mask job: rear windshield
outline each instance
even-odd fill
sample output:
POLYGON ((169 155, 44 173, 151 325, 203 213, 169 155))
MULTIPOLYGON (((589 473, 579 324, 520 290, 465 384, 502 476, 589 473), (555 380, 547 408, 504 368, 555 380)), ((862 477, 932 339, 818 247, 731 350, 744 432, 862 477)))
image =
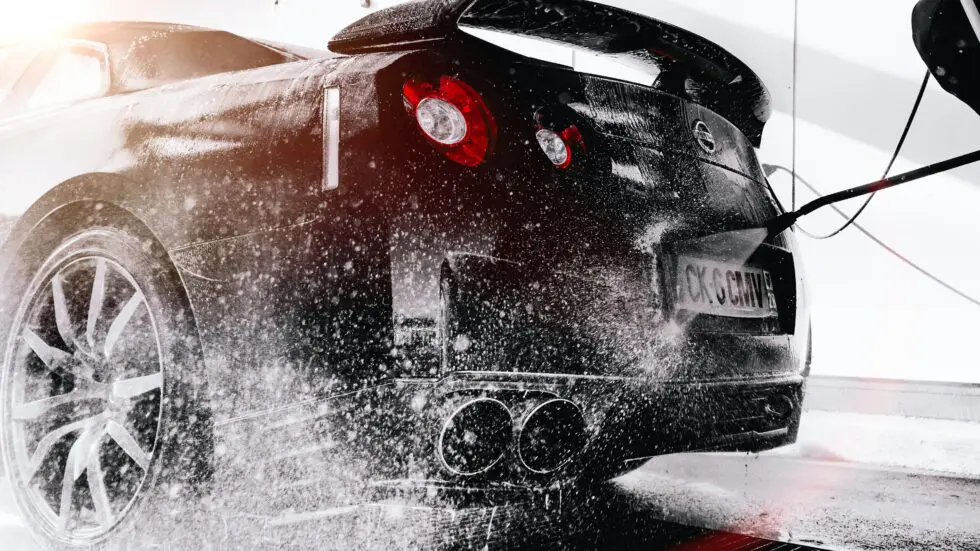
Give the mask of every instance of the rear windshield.
POLYGON ((579 72, 627 81, 647 86, 653 86, 660 73, 650 68, 638 69, 608 56, 602 56, 586 50, 548 40, 498 31, 469 27, 460 27, 463 31, 482 40, 530 58, 565 66, 579 72))
POLYGON ((252 41, 274 50, 292 57, 298 60, 322 59, 327 58, 337 57, 337 55, 327 50, 313 48, 272 41, 252 38, 252 41))

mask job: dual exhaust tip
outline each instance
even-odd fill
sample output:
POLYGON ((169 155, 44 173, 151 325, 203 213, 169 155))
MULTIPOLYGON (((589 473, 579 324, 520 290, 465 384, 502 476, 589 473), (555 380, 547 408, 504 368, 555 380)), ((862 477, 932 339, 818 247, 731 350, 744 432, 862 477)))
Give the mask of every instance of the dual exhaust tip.
POLYGON ((535 474, 550 474, 564 467, 585 447, 587 426, 581 409, 571 401, 558 398, 525 404, 525 411, 516 424, 511 410, 501 401, 491 398, 476 398, 462 404, 449 415, 443 425, 437 445, 437 455, 445 468, 456 476, 473 476, 485 473, 503 461, 513 444, 518 462, 523 469, 535 474))

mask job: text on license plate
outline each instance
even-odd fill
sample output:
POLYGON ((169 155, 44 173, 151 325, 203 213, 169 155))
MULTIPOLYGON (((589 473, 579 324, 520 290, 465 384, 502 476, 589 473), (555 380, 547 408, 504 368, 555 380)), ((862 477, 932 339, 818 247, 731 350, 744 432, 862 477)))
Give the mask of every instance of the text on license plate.
POLYGON ((723 316, 750 318, 770 317, 776 314, 776 305, 771 276, 767 270, 704 259, 680 256, 677 265, 677 308, 690 311, 723 316))

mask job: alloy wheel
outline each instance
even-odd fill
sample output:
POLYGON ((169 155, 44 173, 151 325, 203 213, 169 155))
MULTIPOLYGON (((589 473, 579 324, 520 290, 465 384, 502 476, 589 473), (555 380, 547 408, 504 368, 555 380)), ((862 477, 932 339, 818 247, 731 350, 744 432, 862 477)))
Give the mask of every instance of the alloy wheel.
POLYGON ((132 510, 148 477, 159 439, 163 409, 163 374, 159 337, 149 304, 134 277, 115 260, 93 255, 72 259, 35 281, 18 311, 8 342, 3 387, 4 450, 17 500, 35 525, 59 539, 77 542, 95 541, 105 535, 132 510))

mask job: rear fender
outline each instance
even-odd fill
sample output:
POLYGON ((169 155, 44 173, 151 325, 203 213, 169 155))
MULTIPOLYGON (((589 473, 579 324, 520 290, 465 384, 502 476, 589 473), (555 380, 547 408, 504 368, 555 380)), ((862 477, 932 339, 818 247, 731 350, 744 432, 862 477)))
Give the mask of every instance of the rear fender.
POLYGON ((131 211, 119 205, 120 190, 139 188, 136 184, 124 177, 109 173, 91 173, 70 179, 55 186, 34 203, 19 217, 4 241, 0 253, 0 270, 6 270, 12 259, 25 245, 32 234, 36 234, 43 229, 45 225, 61 220, 81 222, 85 216, 92 216, 94 210, 105 210, 109 212, 117 212, 121 219, 126 219, 136 222, 151 238, 156 239, 155 233, 150 230, 143 220, 131 211))

